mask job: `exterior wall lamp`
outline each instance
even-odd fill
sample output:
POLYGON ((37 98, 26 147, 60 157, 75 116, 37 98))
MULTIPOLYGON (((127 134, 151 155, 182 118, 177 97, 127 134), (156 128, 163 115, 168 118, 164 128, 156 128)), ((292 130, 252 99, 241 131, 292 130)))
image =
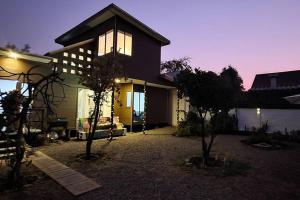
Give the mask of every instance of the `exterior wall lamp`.
POLYGON ((17 59, 18 58, 18 54, 14 52, 10 51, 9 53, 9 57, 14 58, 12 59, 17 59))

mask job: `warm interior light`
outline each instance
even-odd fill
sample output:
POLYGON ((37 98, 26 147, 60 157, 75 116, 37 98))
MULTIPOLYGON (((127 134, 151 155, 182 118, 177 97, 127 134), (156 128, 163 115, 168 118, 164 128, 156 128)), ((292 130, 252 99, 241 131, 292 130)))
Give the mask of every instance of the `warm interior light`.
POLYGON ((115 79, 116 84, 117 83, 120 83, 120 79, 115 79))
POLYGON ((13 52, 10 52, 9 54, 9 58, 10 57, 14 59, 17 59, 18 56, 17 53, 13 52))

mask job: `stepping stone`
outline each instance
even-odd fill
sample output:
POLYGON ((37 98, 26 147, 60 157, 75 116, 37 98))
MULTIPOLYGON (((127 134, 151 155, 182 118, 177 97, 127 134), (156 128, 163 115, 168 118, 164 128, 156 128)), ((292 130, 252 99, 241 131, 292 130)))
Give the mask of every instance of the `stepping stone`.
POLYGON ((78 172, 64 165, 39 151, 37 151, 32 157, 31 155, 32 162, 33 164, 66 189, 72 194, 76 196, 90 191, 98 188, 101 187, 99 184, 78 172))

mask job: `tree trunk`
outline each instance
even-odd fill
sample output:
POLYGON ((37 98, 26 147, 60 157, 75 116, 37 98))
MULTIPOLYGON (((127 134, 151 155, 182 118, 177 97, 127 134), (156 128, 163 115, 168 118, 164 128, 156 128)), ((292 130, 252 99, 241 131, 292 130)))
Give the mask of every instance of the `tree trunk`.
POLYGON ((15 164, 12 169, 11 176, 11 180, 14 187, 21 187, 23 183, 21 173, 21 166, 25 151, 25 140, 23 134, 23 127, 27 119, 27 115, 30 103, 32 102, 31 91, 33 90, 29 89, 29 96, 23 104, 22 106, 23 106, 22 110, 20 114, 20 119, 16 137, 16 160, 15 164))
POLYGON ((199 108, 198 110, 199 115, 200 117, 201 127, 201 131, 202 147, 202 153, 203 165, 206 166, 208 165, 208 161, 209 157, 208 147, 205 139, 205 117, 202 116, 202 112, 199 108))
POLYGON ((92 124, 90 124, 89 134, 87 139, 86 148, 86 158, 88 161, 91 157, 91 149, 92 143, 94 136, 97 125, 99 112, 100 108, 99 104, 100 99, 100 95, 99 94, 96 98, 95 105, 95 110, 94 123, 92 124), (93 124, 93 126, 91 131, 91 127, 93 124))

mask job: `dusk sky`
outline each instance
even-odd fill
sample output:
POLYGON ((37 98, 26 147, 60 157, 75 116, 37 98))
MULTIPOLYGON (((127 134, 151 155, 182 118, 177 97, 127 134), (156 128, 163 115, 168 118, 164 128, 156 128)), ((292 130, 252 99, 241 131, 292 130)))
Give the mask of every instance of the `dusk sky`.
POLYGON ((199 0, 175 1, 158 0, 144 1, 138 0, 116 1, 93 0, 1 0, 0 15, 0 46, 4 46, 7 42, 14 43, 20 47, 27 43, 31 44, 32 52, 41 54, 62 47, 55 43, 54 39, 111 3, 114 3, 144 23, 171 40, 171 45, 162 48, 162 60, 185 57, 191 57, 191 64, 204 70, 211 70, 219 73, 222 68, 231 65, 237 68, 243 79, 247 90, 251 85, 255 74, 300 69, 300 0, 282 0, 218 0, 211 0, 203 1, 199 0))

